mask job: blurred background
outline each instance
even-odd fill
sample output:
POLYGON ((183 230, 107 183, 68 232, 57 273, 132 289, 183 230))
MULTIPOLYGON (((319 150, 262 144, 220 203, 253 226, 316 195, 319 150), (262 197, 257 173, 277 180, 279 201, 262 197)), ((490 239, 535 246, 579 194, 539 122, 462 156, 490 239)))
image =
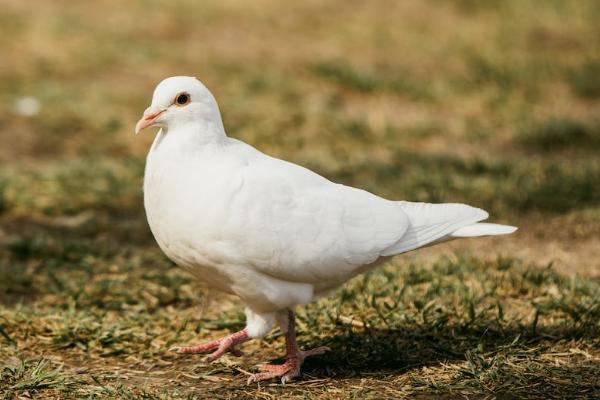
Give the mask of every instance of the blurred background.
MULTIPOLYGON (((489 210, 494 221, 518 225, 521 231, 509 238, 451 244, 413 256, 426 261, 444 254, 465 251, 483 259, 500 255, 542 265, 551 263, 562 276, 600 277, 600 7, 598 1, 436 0, 418 1, 308 1, 283 3, 269 0, 243 1, 37 1, 0 0, 0 302, 14 323, 15 304, 31 302, 35 307, 63 309, 69 304, 120 309, 120 304, 143 304, 191 306, 199 301, 189 277, 173 271, 154 243, 144 216, 141 188, 145 155, 155 134, 147 130, 135 138, 132 127, 150 102, 154 85, 169 75, 193 75, 203 81, 219 102, 227 132, 269 154, 307 166, 333 180, 357 186, 389 198, 434 202, 464 202, 489 210)), ((8 337, 19 336, 17 325, 8 337)))
POLYGON ((218 98, 228 135, 244 140, 268 153, 312 168, 332 179, 364 188, 390 198, 437 202, 448 201, 467 202, 491 211, 495 219, 522 226, 518 247, 531 247, 524 238, 540 239, 541 255, 567 262, 582 255, 591 260, 582 244, 591 241, 598 248, 600 189, 600 8, 596 1, 505 1, 343 2, 310 1, 285 6, 261 0, 247 4, 235 1, 179 2, 135 1, 123 5, 108 1, 85 3, 75 1, 29 2, 3 0, 1 13, 0 116, 0 207, 4 224, 23 218, 119 217, 114 223, 130 222, 142 225, 132 239, 148 239, 141 202, 142 163, 155 133, 133 136, 133 126, 150 101, 154 85, 169 75, 196 75, 218 98))

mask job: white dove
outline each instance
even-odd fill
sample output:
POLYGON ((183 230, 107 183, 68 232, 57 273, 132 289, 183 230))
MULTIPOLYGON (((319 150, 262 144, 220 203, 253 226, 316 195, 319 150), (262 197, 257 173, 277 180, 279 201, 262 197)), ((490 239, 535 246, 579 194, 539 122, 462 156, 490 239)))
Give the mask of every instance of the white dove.
POLYGON ((249 382, 280 377, 283 383, 300 375, 300 367, 306 357, 321 354, 330 349, 323 347, 302 351, 297 348, 293 307, 305 305, 329 293, 351 278, 373 268, 389 257, 454 238, 509 234, 517 227, 479 222, 489 217, 486 211, 463 204, 434 204, 387 200, 363 190, 334 183, 303 167, 271 157, 244 143, 226 135, 216 100, 208 89, 196 78, 180 76, 165 79, 155 89, 151 104, 135 127, 136 132, 153 125, 160 128, 147 157, 144 181, 144 203, 150 228, 160 247, 171 260, 211 286, 237 296, 245 303, 246 325, 243 330, 205 344, 170 348, 179 353, 211 353, 207 360, 214 361, 227 352, 240 356, 237 345, 251 339, 264 337, 277 321, 285 335, 287 355, 282 365, 261 364, 260 372, 250 377, 249 382))

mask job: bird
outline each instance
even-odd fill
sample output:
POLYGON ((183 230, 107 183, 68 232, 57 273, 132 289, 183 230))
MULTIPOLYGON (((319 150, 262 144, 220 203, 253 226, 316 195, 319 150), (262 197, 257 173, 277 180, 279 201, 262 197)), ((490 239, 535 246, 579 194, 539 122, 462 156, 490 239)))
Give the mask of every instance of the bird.
POLYGON ((245 306, 246 323, 242 330, 204 344, 170 347, 176 353, 209 353, 206 360, 211 363, 226 354, 243 355, 238 346, 249 340, 262 338, 278 324, 285 337, 286 351, 284 364, 260 364, 257 372, 249 377, 248 383, 279 378, 283 384, 301 375, 301 366, 306 358, 322 354, 331 349, 323 346, 307 350, 299 350, 296 338, 294 310, 330 294, 354 276, 369 271, 393 256, 453 239, 510 234, 518 229, 512 226, 480 222, 488 218, 487 211, 464 204, 452 203, 437 204, 389 200, 360 189, 333 182, 302 166, 272 157, 241 141, 227 135, 215 97, 201 81, 190 75, 164 78, 155 88, 151 103, 135 126, 135 133, 150 127, 159 127, 146 159, 143 188, 144 206, 150 230, 162 251, 177 265, 211 287, 239 297, 245 306))

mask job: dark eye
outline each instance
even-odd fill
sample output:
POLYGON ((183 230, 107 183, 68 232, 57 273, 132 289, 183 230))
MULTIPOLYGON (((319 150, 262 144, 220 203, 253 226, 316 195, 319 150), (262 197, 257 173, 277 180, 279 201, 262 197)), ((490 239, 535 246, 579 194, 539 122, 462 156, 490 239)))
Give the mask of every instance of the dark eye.
POLYGON ((175 99, 175 103, 180 106, 186 105, 186 104, 190 102, 190 95, 186 93, 179 93, 175 99))

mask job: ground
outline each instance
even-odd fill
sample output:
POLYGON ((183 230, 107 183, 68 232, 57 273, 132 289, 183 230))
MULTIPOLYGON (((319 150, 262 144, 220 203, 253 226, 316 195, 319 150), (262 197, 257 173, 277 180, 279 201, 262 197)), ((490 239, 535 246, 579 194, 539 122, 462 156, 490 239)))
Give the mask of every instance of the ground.
POLYGON ((226 1, 30 2, 4 0, 1 7, 0 124, 0 392, 1 398, 304 398, 599 398, 600 394, 600 30, 600 7, 596 1, 508 1, 432 0, 413 2, 304 1, 296 4, 262 0, 251 2, 226 1), (487 209, 495 222, 519 225, 519 232, 509 237, 457 241, 401 256, 369 274, 356 278, 328 298, 298 310, 299 343, 303 346, 327 345, 334 351, 306 362, 303 378, 283 386, 274 382, 245 385, 256 363, 279 358, 284 350, 280 331, 242 346, 247 355, 206 365, 200 357, 167 353, 169 345, 214 339, 244 325, 243 308, 237 299, 212 291, 168 261, 157 247, 146 224, 141 193, 144 160, 153 132, 133 136, 133 126, 150 100, 153 86, 164 77, 178 74, 196 75, 218 98, 228 133, 272 155, 305 165, 335 181, 357 186, 392 199, 464 202, 487 209))

